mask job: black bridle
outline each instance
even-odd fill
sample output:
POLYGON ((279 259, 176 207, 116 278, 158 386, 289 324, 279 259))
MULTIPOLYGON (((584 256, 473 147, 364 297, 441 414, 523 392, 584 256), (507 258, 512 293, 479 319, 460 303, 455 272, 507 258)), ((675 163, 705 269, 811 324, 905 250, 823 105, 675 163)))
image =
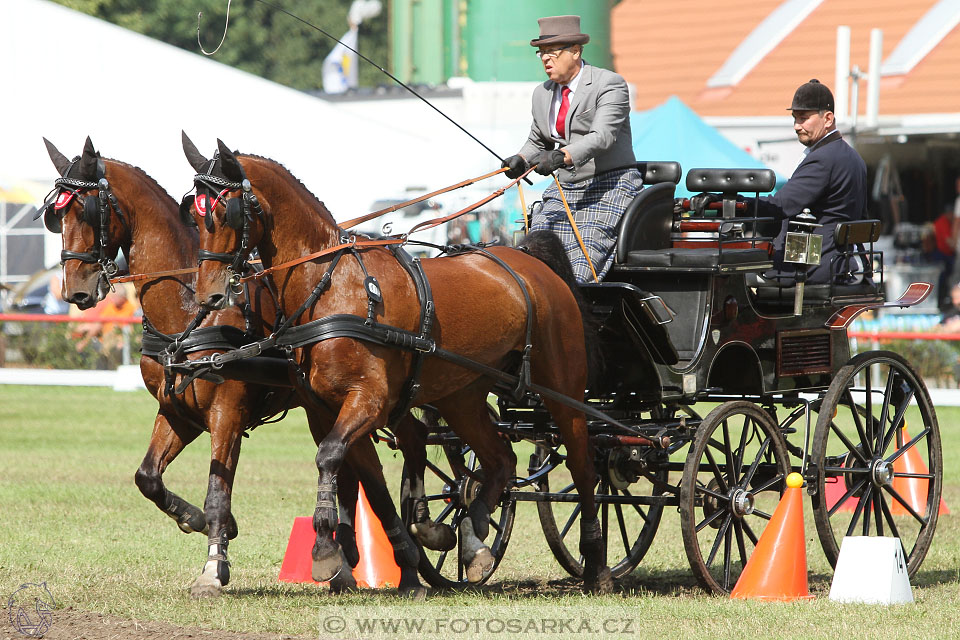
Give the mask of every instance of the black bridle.
MULTIPOLYGON (((240 286, 241 279, 251 268, 247 260, 250 248, 250 222, 255 214, 263 223, 263 210, 252 188, 250 181, 244 176, 241 182, 233 182, 209 173, 200 173, 195 175, 194 182, 198 194, 206 192, 207 208, 204 217, 204 224, 211 234, 214 230, 213 212, 218 203, 222 201, 225 207, 224 225, 241 231, 240 245, 234 252, 221 253, 200 249, 198 255, 198 265, 210 260, 225 263, 230 275, 229 284, 234 291, 240 286), (226 193, 241 190, 240 197, 223 197, 226 193), (216 198, 211 196, 216 193, 216 198)), ((217 158, 211 161, 210 172, 217 158)))
POLYGON ((62 250, 60 264, 64 265, 68 260, 76 260, 86 263, 99 265, 98 299, 102 298, 99 293, 111 287, 110 279, 120 272, 115 260, 117 252, 109 253, 109 219, 111 208, 129 233, 129 226, 116 197, 113 193, 105 176, 105 167, 102 159, 97 159, 97 181, 89 181, 69 176, 74 166, 79 161, 78 157, 68 167, 63 176, 55 180, 52 192, 57 195, 47 198, 33 219, 43 216, 45 228, 54 233, 62 233, 63 215, 57 212, 55 202, 65 194, 70 194, 67 202, 75 197, 82 208, 81 219, 94 229, 95 244, 90 251, 82 252, 62 250), (97 188, 97 195, 85 193, 97 188))

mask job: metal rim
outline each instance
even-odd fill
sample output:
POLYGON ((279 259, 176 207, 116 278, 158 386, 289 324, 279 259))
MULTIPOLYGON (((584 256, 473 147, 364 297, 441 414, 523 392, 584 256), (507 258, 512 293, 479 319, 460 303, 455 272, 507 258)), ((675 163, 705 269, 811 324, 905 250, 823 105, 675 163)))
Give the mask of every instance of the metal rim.
POLYGON ((914 576, 929 549, 936 526, 942 488, 941 444, 938 424, 933 406, 922 380, 902 357, 890 352, 866 352, 855 357, 840 370, 824 396, 814 438, 812 461, 816 466, 816 493, 813 498, 814 517, 823 550, 831 565, 835 567, 844 535, 900 537, 907 559, 908 576, 914 576))
POLYGON ((680 517, 684 545, 693 573, 702 587, 710 593, 729 593, 736 583, 785 488, 785 479, 790 470, 789 457, 782 434, 771 416, 749 401, 732 401, 720 405, 710 412, 699 426, 686 458, 680 489, 680 517))

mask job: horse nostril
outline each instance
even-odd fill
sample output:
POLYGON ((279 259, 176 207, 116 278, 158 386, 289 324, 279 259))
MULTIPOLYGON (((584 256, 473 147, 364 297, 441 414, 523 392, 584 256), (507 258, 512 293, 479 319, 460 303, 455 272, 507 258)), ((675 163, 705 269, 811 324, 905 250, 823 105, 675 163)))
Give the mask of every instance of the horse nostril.
POLYGON ((67 301, 77 306, 79 309, 84 310, 93 306, 93 298, 89 293, 83 292, 75 292, 67 301))
POLYGON ((218 293, 209 295, 203 305, 209 309, 217 310, 223 309, 226 301, 226 296, 222 293, 218 293))

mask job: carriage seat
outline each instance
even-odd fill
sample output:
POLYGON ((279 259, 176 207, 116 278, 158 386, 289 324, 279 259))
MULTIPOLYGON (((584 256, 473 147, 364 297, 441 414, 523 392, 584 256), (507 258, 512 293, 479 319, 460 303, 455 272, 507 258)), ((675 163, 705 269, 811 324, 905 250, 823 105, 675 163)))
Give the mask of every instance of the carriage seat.
POLYGON ((627 207, 622 218, 619 226, 615 259, 617 263, 625 263, 629 252, 635 250, 657 250, 671 247, 671 232, 673 220, 673 206, 675 187, 682 175, 681 165, 676 162, 638 162, 635 166, 641 174, 646 188, 639 193, 627 207))
MULTIPOLYGON (((834 232, 834 241, 837 251, 833 260, 834 282, 823 284, 806 284, 804 290, 804 303, 821 303, 837 298, 864 298, 873 299, 882 297, 881 287, 874 281, 872 270, 867 272, 850 270, 840 273, 840 268, 845 264, 849 264, 855 255, 862 262, 872 262, 875 252, 872 245, 880 236, 880 221, 872 219, 838 223, 834 232), (863 245, 871 245, 869 250, 862 249, 863 245)), ((789 304, 793 303, 795 280, 783 278, 778 280, 765 278, 757 274, 749 274, 747 281, 749 287, 755 288, 757 299, 764 302, 789 304)))
POLYGON ((701 268, 715 268, 722 266, 758 264, 769 266, 770 259, 766 250, 761 248, 742 248, 726 249, 721 252, 713 248, 671 248, 660 250, 642 250, 630 251, 626 257, 625 264, 632 266, 654 267, 701 268))

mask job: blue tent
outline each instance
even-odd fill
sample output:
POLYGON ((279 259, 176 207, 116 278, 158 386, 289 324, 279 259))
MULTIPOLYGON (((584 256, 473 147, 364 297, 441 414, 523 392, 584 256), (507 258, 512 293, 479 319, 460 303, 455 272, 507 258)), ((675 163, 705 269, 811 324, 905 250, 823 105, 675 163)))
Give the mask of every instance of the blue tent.
MULTIPOLYGON (((672 96, 658 107, 642 112, 631 112, 630 117, 634 154, 638 161, 678 161, 683 169, 683 176, 676 189, 676 197, 688 197, 693 194, 685 189, 686 172, 693 168, 767 168, 764 164, 729 140, 716 129, 705 122, 679 98, 672 96)), ((519 218, 520 207, 516 189, 512 189, 504 195, 502 219, 505 227, 510 229, 513 221, 519 218)), ((531 173, 534 185, 525 190, 527 204, 537 199, 551 182, 531 173)), ((777 189, 787 180, 777 175, 777 189)))
MULTIPOLYGON (((679 98, 672 96, 658 107, 642 112, 634 112, 630 114, 634 153, 638 160, 667 160, 680 162, 685 176, 677 187, 676 196, 681 197, 692 195, 685 187, 686 172, 693 168, 766 168, 764 164, 726 138, 716 129, 705 122, 679 98)), ((781 186, 786 180, 778 175, 777 186, 781 186)))

